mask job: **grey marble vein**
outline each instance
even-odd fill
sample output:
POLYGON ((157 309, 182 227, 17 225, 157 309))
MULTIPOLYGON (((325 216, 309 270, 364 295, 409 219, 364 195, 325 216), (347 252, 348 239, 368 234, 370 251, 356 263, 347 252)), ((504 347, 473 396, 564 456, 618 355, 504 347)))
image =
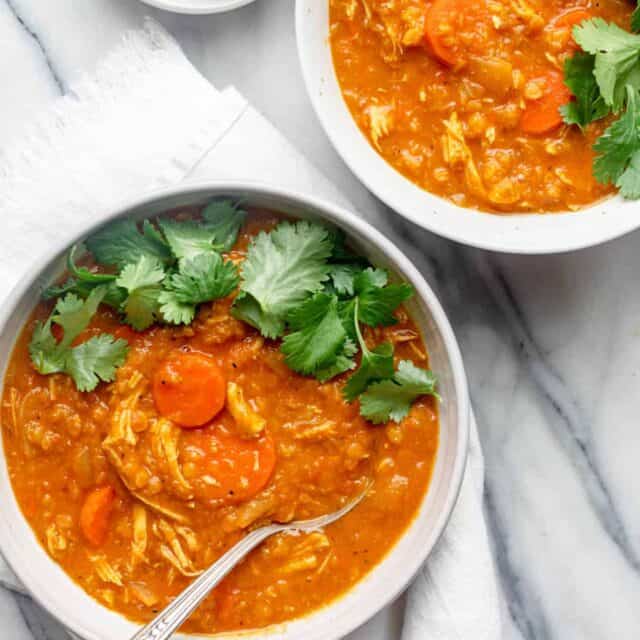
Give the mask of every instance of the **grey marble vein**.
POLYGON ((36 32, 28 24, 19 11, 17 5, 14 0, 4 0, 4 1, 21 27, 33 41, 35 47, 39 50, 46 65, 50 72, 51 77, 57 86, 61 95, 66 92, 66 85, 60 76, 41 40, 36 32))
POLYGON ((506 541, 509 529, 508 522, 503 522, 503 516, 494 504, 491 490, 487 488, 485 492, 485 514, 490 532, 497 566, 501 579, 501 583, 506 595, 508 611, 513 623, 525 640, 548 640, 551 636, 549 630, 549 625, 543 610, 534 593, 532 593, 527 584, 517 573, 509 558, 509 551, 506 541))
POLYGON ((586 493, 597 514, 603 528, 620 549, 628 563, 636 570, 640 569, 640 560, 630 543, 622 521, 617 512, 615 502, 607 487, 594 458, 588 418, 574 397, 570 387, 546 360, 528 330, 520 308, 506 277, 488 257, 476 264, 498 307, 503 314, 515 345, 529 370, 537 389, 550 412, 548 421, 562 446, 567 449, 570 460, 580 475, 586 493))
POLYGON ((16 593, 14 597, 25 624, 30 633, 33 640, 69 640, 69 636, 59 624, 48 614, 28 597, 16 593))

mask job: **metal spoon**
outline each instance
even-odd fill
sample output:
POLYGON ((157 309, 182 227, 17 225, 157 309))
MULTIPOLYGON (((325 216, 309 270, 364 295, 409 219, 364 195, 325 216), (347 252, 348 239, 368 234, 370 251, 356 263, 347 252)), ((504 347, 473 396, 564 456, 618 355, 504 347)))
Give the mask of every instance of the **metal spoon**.
POLYGON ((368 484, 360 494, 338 511, 313 519, 282 524, 274 523, 252 531, 224 554, 178 596, 150 622, 132 636, 130 640, 167 640, 174 632, 192 613, 209 593, 235 566, 243 558, 253 549, 267 538, 277 533, 288 531, 299 531, 306 532, 319 529, 340 519, 358 505, 369 491, 372 484, 368 484))

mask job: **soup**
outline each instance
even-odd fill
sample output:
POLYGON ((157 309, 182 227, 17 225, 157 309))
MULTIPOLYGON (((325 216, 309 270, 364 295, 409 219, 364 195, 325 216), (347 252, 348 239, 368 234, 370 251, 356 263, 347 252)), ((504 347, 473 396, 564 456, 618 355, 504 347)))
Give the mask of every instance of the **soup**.
POLYGON ((602 184, 593 176, 594 144, 613 120, 607 115, 581 128, 563 123, 562 109, 574 99, 563 79, 566 61, 579 51, 571 29, 587 20, 598 17, 627 29, 634 3, 618 0, 477 0, 330 0, 331 44, 336 73, 348 108, 373 147, 393 167, 417 185, 460 206, 500 213, 577 210, 614 192, 612 184, 602 184))
POLYGON ((184 627, 189 632, 208 632, 260 628, 304 615, 342 595, 378 564, 414 518, 427 490, 438 446, 438 421, 435 394, 428 380, 428 355, 418 329, 400 302, 411 294, 407 285, 386 282, 388 276, 348 250, 336 232, 311 223, 293 223, 272 212, 234 210, 237 228, 216 216, 230 213, 229 203, 214 203, 205 209, 175 212, 145 225, 117 223, 86 242, 92 253, 76 261, 76 250, 69 255, 70 277, 50 289, 29 320, 15 346, 4 382, 2 424, 5 456, 18 505, 45 550, 83 590, 107 607, 135 621, 149 620, 247 531, 268 522, 310 518, 336 510, 374 482, 365 499, 350 514, 323 530, 303 535, 276 535, 255 550, 215 589, 184 627), (273 302, 278 275, 300 257, 279 242, 289 233, 307 256, 295 268, 295 282, 307 278, 307 289, 277 331, 278 312, 267 308, 251 269, 259 263, 263 272, 276 260, 276 274, 265 284, 273 302), (299 342, 317 329, 324 343, 336 341, 329 358, 313 345, 314 364, 299 342), (327 304, 322 326, 301 319, 310 305, 327 304), (403 392, 401 403, 384 408, 383 386, 403 392), (377 362, 378 372, 363 377, 364 361, 377 362), (338 324, 330 325, 336 308, 340 313, 338 324), (190 303, 187 284, 196 292, 190 303), (406 376, 417 376, 409 389, 406 376))

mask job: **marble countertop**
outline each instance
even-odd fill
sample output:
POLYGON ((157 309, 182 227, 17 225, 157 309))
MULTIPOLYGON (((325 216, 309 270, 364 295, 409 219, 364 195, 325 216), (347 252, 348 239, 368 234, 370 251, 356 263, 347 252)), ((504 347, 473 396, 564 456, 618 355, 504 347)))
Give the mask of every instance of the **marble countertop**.
MULTIPOLYGON (((124 29, 136 27, 144 15, 153 14, 175 35, 196 67, 219 88, 233 83, 361 209, 374 208, 404 234, 404 250, 421 268, 439 294, 461 343, 487 463, 486 512, 512 624, 510 635, 517 640, 636 640, 640 635, 640 508, 635 475, 640 457, 640 429, 638 425, 640 353, 640 237, 638 233, 594 249, 559 256, 525 257, 494 254, 465 248, 422 231, 389 212, 354 177, 333 150, 315 118, 303 86, 295 49, 293 0, 263 0, 230 14, 214 16, 175 16, 150 9, 134 0, 0 0, 0 87, 0 145, 19 134, 24 124, 62 93, 72 80, 89 69, 118 41, 124 29)), ((0 637, 9 640, 68 640, 63 630, 27 598, 0 590, 0 637)), ((403 600, 353 635, 360 640, 386 640, 398 637, 403 600)))

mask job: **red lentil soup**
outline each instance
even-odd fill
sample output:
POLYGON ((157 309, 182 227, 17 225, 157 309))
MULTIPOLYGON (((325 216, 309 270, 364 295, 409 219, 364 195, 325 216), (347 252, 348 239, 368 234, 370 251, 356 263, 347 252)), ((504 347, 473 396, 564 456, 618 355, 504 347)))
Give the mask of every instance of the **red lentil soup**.
POLYGON ((610 194, 613 187, 599 184, 592 175, 593 144, 612 120, 608 118, 588 125, 585 130, 564 125, 558 108, 572 98, 563 81, 563 61, 578 50, 570 29, 587 18, 600 17, 627 29, 634 2, 614 0, 330 0, 332 57, 344 97, 353 117, 376 151, 402 174, 422 188, 462 206, 496 213, 577 210, 610 194))
MULTIPOLYGON (((52 304, 41 302, 16 343, 4 382, 2 424, 5 455, 15 495, 23 513, 45 550, 87 593, 106 606, 137 622, 149 620, 215 559, 251 529, 266 522, 310 518, 337 509, 373 480, 373 489, 352 513, 324 530, 301 536, 277 535, 252 552, 207 599, 184 627, 189 632, 207 632, 259 628, 306 614, 343 594, 379 563, 413 519, 427 490, 438 445, 438 419, 433 397, 418 398, 404 420, 376 426, 360 417, 357 402, 349 404, 343 398, 344 375, 325 383, 295 373, 284 364, 278 340, 265 340, 255 329, 229 314, 233 295, 201 307, 191 325, 178 327, 155 325, 142 333, 132 331, 113 310, 101 305, 87 332, 107 332, 129 340, 129 352, 112 383, 101 383, 91 392, 79 392, 67 374, 42 375, 36 372, 27 352, 35 322, 49 316, 52 304), (189 413, 166 418, 155 388, 179 379, 188 369, 198 381, 209 380, 214 389, 226 384, 214 418, 195 428, 187 423, 206 421, 209 408, 190 397, 189 413), (264 427, 257 437, 246 438, 246 428, 264 427)), ((365 330, 364 338, 371 348, 385 340, 395 345, 395 356, 425 367, 429 358, 417 328, 402 306, 392 326, 365 330)), ((238 263, 244 259, 249 241, 260 231, 272 229, 280 218, 274 213, 252 211, 226 257, 238 263)))

